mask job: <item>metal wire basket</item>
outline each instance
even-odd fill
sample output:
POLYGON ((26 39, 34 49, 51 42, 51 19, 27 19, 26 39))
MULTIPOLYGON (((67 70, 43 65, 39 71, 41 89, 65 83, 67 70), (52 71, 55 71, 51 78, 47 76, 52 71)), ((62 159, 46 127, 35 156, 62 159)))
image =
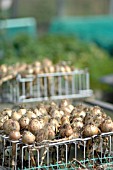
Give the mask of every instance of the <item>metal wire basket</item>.
POLYGON ((31 102, 49 100, 54 100, 68 98, 84 98, 92 96, 93 93, 91 89, 90 88, 90 81, 89 72, 86 70, 76 69, 76 70, 69 72, 61 72, 51 73, 39 74, 35 76, 34 75, 30 75, 23 77, 20 74, 16 77, 17 78, 3 83, 0 90, 1 90, 1 101, 4 102, 15 102, 13 103, 20 102, 31 102))
POLYGON ((21 140, 17 141, 11 141, 7 136, 3 135, 1 135, 2 144, 1 149, 1 161, 2 167, 7 167, 12 168, 16 170, 18 169, 25 170, 46 169, 50 170, 51 169, 68 169, 72 170, 77 168, 88 169, 94 169, 103 168, 107 170, 113 169, 113 149, 112 142, 113 132, 109 132, 107 133, 102 133, 101 135, 97 135, 90 137, 86 138, 68 139, 67 138, 54 140, 52 141, 44 141, 40 143, 34 143, 33 145, 29 145, 23 144, 21 140))

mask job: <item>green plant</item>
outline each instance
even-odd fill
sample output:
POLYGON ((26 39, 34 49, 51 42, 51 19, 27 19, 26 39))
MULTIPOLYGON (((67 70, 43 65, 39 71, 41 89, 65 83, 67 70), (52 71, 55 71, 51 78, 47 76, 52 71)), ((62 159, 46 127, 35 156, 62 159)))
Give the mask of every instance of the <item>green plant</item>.
POLYGON ((107 75, 108 74, 113 73, 113 58, 109 56, 109 54, 105 51, 101 49, 94 44, 88 44, 79 40, 74 37, 66 36, 59 36, 47 35, 38 39, 33 39, 25 35, 21 35, 12 40, 12 41, 2 44, 2 48, 4 51, 4 56, 0 61, 0 63, 4 63, 11 64, 17 62, 25 62, 30 63, 35 61, 36 60, 41 60, 46 57, 50 58, 54 63, 56 63, 63 60, 68 61, 76 68, 78 67, 81 68, 88 68, 90 73, 91 81, 91 88, 96 89, 108 89, 108 87, 104 85, 101 84, 99 80, 101 76, 107 75))

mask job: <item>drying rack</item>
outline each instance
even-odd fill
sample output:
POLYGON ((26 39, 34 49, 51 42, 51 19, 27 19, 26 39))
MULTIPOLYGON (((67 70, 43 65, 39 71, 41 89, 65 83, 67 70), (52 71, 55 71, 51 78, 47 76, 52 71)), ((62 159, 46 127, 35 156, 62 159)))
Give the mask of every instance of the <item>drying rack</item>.
POLYGON ((87 69, 81 70, 83 69, 75 69, 74 71, 68 72, 45 73, 36 75, 29 75, 23 76, 19 73, 14 79, 7 81, 3 83, 0 89, 1 95, 1 102, 11 102, 15 103, 34 102, 38 101, 57 100, 66 98, 71 99, 75 99, 91 97, 93 95, 93 91, 90 88, 90 77, 89 73, 87 69))
POLYGON ((54 169, 52 170, 59 169, 64 169, 64 167, 68 169, 73 170, 74 168, 93 169, 99 166, 108 168, 112 170, 113 168, 113 148, 112 144, 113 132, 109 132, 107 133, 101 133, 100 135, 96 135, 91 137, 84 138, 70 139, 63 138, 65 139, 58 139, 51 141, 44 141, 40 143, 35 143, 31 145, 23 144, 21 140, 17 141, 12 141, 5 135, 1 134, 2 145, 1 150, 1 161, 2 167, 6 167, 6 166, 15 170, 20 170, 18 169, 25 170, 45 169, 47 170, 54 169), (88 145, 90 141, 91 147, 91 151, 88 145), (97 141, 97 145, 95 145, 96 143, 97 141), (104 142, 107 141, 106 143, 104 142))

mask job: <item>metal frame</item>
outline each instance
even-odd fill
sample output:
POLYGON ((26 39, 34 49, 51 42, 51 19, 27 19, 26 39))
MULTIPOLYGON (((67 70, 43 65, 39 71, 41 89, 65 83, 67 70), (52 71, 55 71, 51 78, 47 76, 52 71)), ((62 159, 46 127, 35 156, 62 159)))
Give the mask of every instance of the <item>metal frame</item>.
POLYGON ((17 103, 16 102, 22 103, 20 102, 32 102, 39 101, 54 100, 67 98, 71 99, 72 98, 84 98, 92 96, 93 92, 90 88, 90 81, 89 72, 86 70, 81 70, 77 69, 71 72, 67 72, 63 73, 64 72, 49 73, 39 74, 35 76, 33 75, 28 75, 30 76, 23 77, 19 74, 16 78, 16 80, 14 79, 10 81, 3 83, 2 87, 2 91, 1 89, 3 95, 0 96, 2 96, 1 101, 5 101, 17 103))
POLYGON ((2 152, 1 155, 2 161, 2 165, 4 168, 6 164, 9 168, 11 167, 15 170, 19 169, 24 170, 26 166, 26 168, 31 169, 29 168, 39 169, 44 166, 46 167, 53 166, 59 167, 59 165, 63 162, 65 165, 65 167, 68 167, 69 162, 73 160, 75 161, 75 166, 77 167, 81 167, 89 168, 87 167, 93 168, 98 162, 99 160, 100 165, 105 163, 105 160, 108 164, 112 163, 113 166, 113 149, 112 142, 113 132, 110 132, 106 133, 102 133, 101 135, 97 135, 90 137, 86 138, 68 139, 60 139, 53 141, 43 141, 42 143, 38 143, 38 144, 34 143, 33 145, 27 145, 23 144, 21 140, 17 141, 13 141, 9 140, 9 138, 4 135, 1 135, 2 152), (91 141, 92 143, 92 149, 90 157, 87 156, 87 150, 86 152, 87 146, 87 142, 88 142, 91 141), (95 156, 95 145, 94 141, 99 138, 99 154, 95 156), (106 136, 108 141, 107 146, 104 143, 105 136, 106 136), (21 165, 18 168, 18 160, 20 160, 21 165), (36 163, 34 166, 33 160, 35 157, 36 163), (79 153, 80 151, 81 153, 81 157, 78 157, 79 153), (25 165, 25 160, 27 160, 27 165, 25 165), (10 154, 6 155, 8 150, 10 154), (13 151, 13 144, 15 149, 13 151))

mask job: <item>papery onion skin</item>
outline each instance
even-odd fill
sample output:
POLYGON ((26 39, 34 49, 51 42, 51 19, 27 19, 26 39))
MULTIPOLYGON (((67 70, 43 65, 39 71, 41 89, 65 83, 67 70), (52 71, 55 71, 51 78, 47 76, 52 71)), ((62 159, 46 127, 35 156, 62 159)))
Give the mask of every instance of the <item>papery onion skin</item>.
POLYGON ((11 140, 15 140, 13 141, 18 140, 21 138, 21 135, 19 131, 14 131, 16 130, 12 131, 9 133, 9 139, 11 140))
POLYGON ((98 135, 100 132, 99 128, 97 126, 88 124, 89 125, 86 125, 83 131, 83 137, 90 137, 94 135, 98 135))
POLYGON ((35 141, 35 136, 29 131, 25 131, 22 136, 22 142, 26 144, 33 144, 35 141))
POLYGON ((101 131, 104 132, 113 132, 113 122, 111 120, 107 120, 103 122, 102 123, 100 126, 101 131))
POLYGON ((20 126, 18 122, 19 121, 17 121, 10 119, 6 121, 5 121, 3 125, 3 129, 6 134, 7 134, 11 133, 9 132, 15 130, 20 131, 20 126))

